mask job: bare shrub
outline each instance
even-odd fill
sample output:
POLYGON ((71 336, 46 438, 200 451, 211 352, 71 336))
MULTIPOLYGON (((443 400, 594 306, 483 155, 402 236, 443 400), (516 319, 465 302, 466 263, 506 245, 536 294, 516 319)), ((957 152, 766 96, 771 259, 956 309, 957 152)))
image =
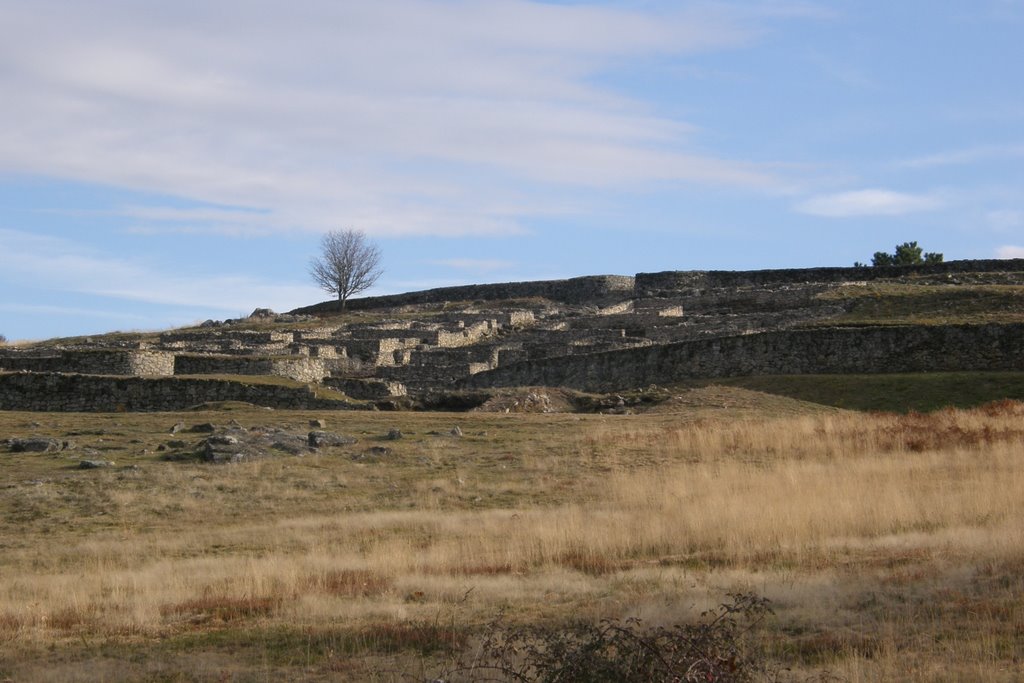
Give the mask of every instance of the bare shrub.
POLYGON ((475 658, 469 662, 460 662, 441 676, 441 680, 504 680, 525 683, 645 683, 651 681, 728 681, 739 682, 777 678, 777 671, 757 652, 747 646, 745 635, 772 612, 768 600, 753 594, 734 594, 717 609, 705 612, 700 623, 648 628, 638 619, 602 621, 598 624, 578 623, 554 628, 529 625, 502 627, 497 622, 490 627, 475 658))

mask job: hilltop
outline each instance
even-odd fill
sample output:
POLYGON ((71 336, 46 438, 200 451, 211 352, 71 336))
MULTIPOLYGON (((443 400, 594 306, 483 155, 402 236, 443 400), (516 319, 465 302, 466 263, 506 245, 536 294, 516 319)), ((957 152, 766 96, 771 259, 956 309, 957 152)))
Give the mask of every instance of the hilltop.
MULTIPOLYGON (((472 408, 516 387, 559 387, 575 398, 555 402, 564 409, 641 408, 667 398, 672 392, 637 393, 652 386, 693 386, 714 381, 767 390, 796 383, 764 378, 803 377, 800 399, 823 393, 807 386, 809 378, 841 376, 867 384, 925 373, 1005 373, 978 400, 1021 395, 1015 372, 1024 370, 1024 260, 954 261, 917 266, 731 271, 683 271, 582 277, 566 280, 473 285, 350 300, 344 312, 332 301, 277 314, 260 308, 251 317, 150 334, 115 334, 55 340, 0 349, 0 408, 36 410, 175 410, 213 401, 241 401, 278 408, 472 408), (611 403, 593 394, 616 396, 611 403)), ((928 408, 945 399, 930 395, 928 408)))

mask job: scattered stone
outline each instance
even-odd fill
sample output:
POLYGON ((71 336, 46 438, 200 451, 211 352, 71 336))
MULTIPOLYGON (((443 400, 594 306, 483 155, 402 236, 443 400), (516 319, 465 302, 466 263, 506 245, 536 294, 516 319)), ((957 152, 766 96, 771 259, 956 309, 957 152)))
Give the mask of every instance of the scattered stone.
POLYGON ((393 428, 388 431, 386 438, 389 440, 398 440, 402 439, 404 435, 400 429, 396 428, 393 428))
POLYGON ((39 437, 32 437, 23 439, 16 438, 8 440, 9 449, 13 452, 49 452, 60 451, 62 448, 62 442, 56 439, 39 437))
POLYGON ((309 421, 309 426, 314 429, 322 430, 326 428, 326 422, 321 419, 314 419, 309 421))
POLYGON ((195 433, 212 433, 216 431, 216 427, 211 423, 202 423, 194 425, 188 431, 195 433))
POLYGON ((157 452, 162 452, 167 450, 168 448, 169 447, 165 444, 160 444, 156 447, 157 452))
POLYGON ((78 447, 75 441, 69 440, 64 440, 62 443, 62 450, 74 450, 78 447))
POLYGON ((199 328, 208 328, 220 326, 221 324, 220 322, 212 319, 208 319, 200 324, 199 328))
POLYGON ((387 447, 381 446, 374 446, 367 450, 370 455, 383 457, 384 456, 388 456, 392 454, 392 449, 387 447))
POLYGON ((337 434, 323 431, 310 431, 306 441, 311 448, 319 448, 326 446, 351 445, 358 442, 357 438, 337 434))
POLYGON ((82 470, 104 468, 113 466, 115 463, 110 461, 100 460, 81 460, 77 468, 82 470))
POLYGON ((173 449, 179 449, 184 448, 188 445, 185 441, 181 440, 173 440, 166 442, 166 447, 173 449))
POLYGON ((461 438, 463 435, 461 428, 457 425, 450 431, 450 435, 454 437, 461 438))

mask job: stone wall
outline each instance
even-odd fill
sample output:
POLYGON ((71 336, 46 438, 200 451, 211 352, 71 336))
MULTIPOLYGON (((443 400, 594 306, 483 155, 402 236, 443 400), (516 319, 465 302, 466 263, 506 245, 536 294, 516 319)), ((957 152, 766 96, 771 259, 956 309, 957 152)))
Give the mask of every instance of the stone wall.
POLYGON ((462 383, 468 387, 523 386, 562 386, 591 391, 609 391, 653 384, 662 384, 685 379, 778 374, 885 373, 906 372, 1024 370, 1024 324, 989 325, 909 326, 822 329, 774 332, 718 338, 519 363, 476 374, 462 383))
POLYGON ((216 374, 239 375, 275 375, 289 378, 304 382, 319 382, 329 374, 328 363, 321 359, 302 356, 283 358, 267 358, 239 356, 191 355, 183 354, 174 358, 174 375, 207 375, 216 374))
MULTIPOLYGON (((601 275, 558 280, 472 285, 440 288, 403 294, 375 297, 368 297, 349 300, 347 306, 349 310, 362 310, 459 301, 484 301, 541 297, 566 303, 587 303, 615 296, 626 297, 632 296, 634 280, 631 276, 601 275)), ((340 301, 328 301, 322 303, 293 310, 290 314, 297 315, 311 314, 318 315, 341 313, 340 301)))
POLYGON ((226 401, 241 401, 281 409, 345 409, 354 407, 345 402, 317 398, 309 388, 258 384, 248 384, 223 380, 195 378, 146 378, 47 373, 0 373, 0 410, 75 412, 168 411, 182 410, 205 402, 226 401))
POLYGON ((829 283, 852 282, 915 276, 954 275, 963 273, 1024 272, 1024 259, 991 259, 987 260, 960 260, 928 265, 872 267, 853 267, 761 270, 749 271, 668 271, 656 273, 640 273, 635 276, 635 292, 638 297, 665 296, 680 291, 703 290, 717 288, 759 287, 813 283, 829 283))
POLYGON ((168 376, 174 374, 174 354, 166 352, 133 350, 82 350, 78 351, 65 351, 54 355, 38 356, 12 355, 0 358, 0 370, 40 372, 55 372, 109 375, 136 376, 168 376))
POLYGON ((407 390, 403 383, 373 378, 327 378, 324 382, 326 386, 339 390, 351 398, 361 400, 374 400, 407 395, 407 390))

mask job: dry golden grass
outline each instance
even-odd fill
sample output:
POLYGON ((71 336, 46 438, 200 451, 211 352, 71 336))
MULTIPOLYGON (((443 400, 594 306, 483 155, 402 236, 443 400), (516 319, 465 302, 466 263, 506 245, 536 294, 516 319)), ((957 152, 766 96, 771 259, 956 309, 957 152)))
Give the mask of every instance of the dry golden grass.
MULTIPOLYGON (((800 673, 830 671, 848 680, 1014 680, 1024 675, 1024 474, 1024 405, 1008 402, 976 410, 902 416, 835 412, 774 419, 704 417, 690 414, 638 416, 350 415, 330 418, 364 440, 355 450, 226 466, 160 461, 148 453, 178 416, 3 416, 12 435, 39 418, 43 428, 101 432, 118 443, 121 461, 140 469, 73 471, 59 454, 4 454, 0 570, 0 680, 265 680, 401 680, 404 673, 428 672, 445 652, 467 646, 476 630, 499 611, 520 622, 638 616, 654 624, 690 619, 734 590, 754 590, 772 599, 778 615, 758 633, 764 652, 800 673), (353 456, 394 425, 407 433, 390 459, 368 462, 353 456), (463 440, 446 436, 455 422, 463 428, 463 440)), ((273 413, 280 424, 303 425, 308 414, 273 413)), ((230 414, 244 423, 272 419, 255 412, 230 414)))

